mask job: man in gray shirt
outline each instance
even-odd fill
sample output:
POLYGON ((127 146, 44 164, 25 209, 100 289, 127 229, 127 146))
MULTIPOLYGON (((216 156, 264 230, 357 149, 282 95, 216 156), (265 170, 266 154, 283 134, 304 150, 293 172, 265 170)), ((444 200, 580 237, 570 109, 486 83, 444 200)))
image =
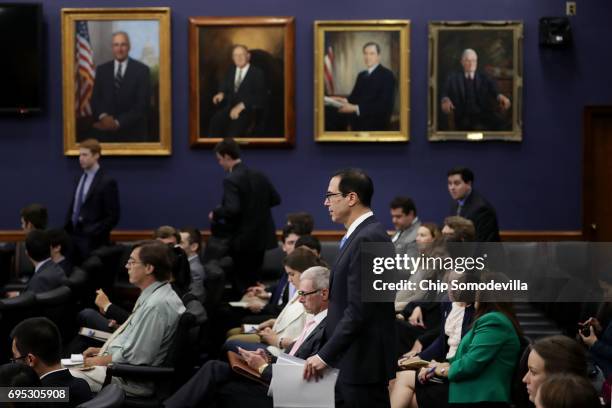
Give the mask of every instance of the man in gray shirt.
MULTIPOLYGON (((112 363, 159 366, 164 362, 176 331, 180 316, 185 311, 185 307, 168 282, 171 275, 171 262, 168 247, 162 243, 151 241, 135 247, 126 265, 130 282, 142 290, 131 315, 112 335, 101 348, 89 348, 83 353, 84 365, 95 367, 89 371, 70 370, 73 376, 85 379, 94 392, 99 392, 106 376, 106 366, 112 363)), ((113 382, 119 384, 130 396, 147 396, 152 394, 152 383, 129 381, 113 377, 113 382)))
POLYGON ((416 237, 418 228, 422 225, 417 216, 417 211, 414 202, 410 197, 398 196, 393 199, 390 204, 390 210, 391 216, 396 232, 392 238, 397 254, 401 255, 406 254, 409 256, 417 256, 418 252, 416 244, 416 237))

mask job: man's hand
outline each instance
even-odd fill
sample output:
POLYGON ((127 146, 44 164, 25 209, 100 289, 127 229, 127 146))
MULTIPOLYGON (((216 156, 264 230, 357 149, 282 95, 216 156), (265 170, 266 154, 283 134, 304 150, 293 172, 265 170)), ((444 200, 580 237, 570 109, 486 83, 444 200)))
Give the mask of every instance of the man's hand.
POLYGON ((511 103, 510 99, 505 96, 501 94, 499 94, 497 98, 499 105, 502 110, 506 110, 510 108, 511 107, 511 103))
POLYGON ((269 319, 263 322, 258 325, 258 330, 262 330, 266 328, 272 328, 276 320, 277 319, 269 319))
POLYGON ((263 342, 270 345, 276 346, 278 343, 278 335, 269 327, 267 327, 262 330, 258 333, 261 337, 263 342))
POLYGON ((582 323, 579 324, 583 326, 589 325, 594 327, 597 334, 597 332, 601 332, 604 330, 603 329, 600 322, 596 318, 592 317, 591 316, 588 320, 582 323))
POLYGON ((96 366, 106 366, 112 363, 112 356, 108 355, 104 355, 106 356, 98 356, 86 358, 84 360, 84 365, 85 367, 96 366))
POLYGON ((323 373, 327 366, 323 361, 317 354, 313 356, 309 357, 306 361, 304 369, 303 378, 308 381, 312 379, 318 382, 318 379, 323 377, 323 373))
POLYGON ((108 131, 114 131, 118 129, 119 127, 116 122, 113 116, 109 115, 105 115, 107 116, 102 117, 99 121, 94 123, 93 127, 99 130, 108 131))
POLYGON ((82 353, 84 359, 91 357, 97 356, 101 348, 89 347, 82 353))
POLYGON ((20 292, 18 291, 8 291, 10 292, 6 292, 6 297, 9 298, 14 298, 20 295, 20 292))
POLYGON ((108 321, 108 327, 114 331, 115 330, 119 327, 119 325, 116 320, 112 319, 108 321))
POLYGON ((245 107, 244 103, 241 102, 232 108, 230 112, 230 118, 233 120, 239 119, 238 118, 240 114, 245 108, 245 107))
POLYGON ((256 302, 251 302, 247 304, 247 309, 253 313, 260 313, 264 306, 260 301, 254 301, 256 302))
POLYGON ((581 338, 585 345, 587 345, 590 349, 593 345, 598 339, 596 335, 595 334, 595 330, 593 326, 589 326, 589 336, 584 336, 580 330, 579 334, 581 338))
POLYGON ((441 104, 441 108, 444 113, 449 114, 453 111, 455 110, 454 104, 452 102, 448 97, 446 97, 442 99, 441 104))
POLYGON ((260 348, 256 351, 251 351, 245 350, 239 347, 238 346, 238 351, 241 356, 247 363, 250 367, 257 370, 260 367, 268 362, 267 354, 266 354, 265 350, 260 348))
POLYGON ((223 92, 219 92, 213 96, 213 104, 218 104, 223 101, 224 97, 224 93, 223 92))
POLYGON ((420 327, 425 328, 425 326, 423 322, 423 315, 420 306, 417 306, 413 311, 408 320, 411 325, 420 327))
POLYGON ((330 96, 330 98, 334 100, 343 104, 347 104, 348 103, 348 99, 344 97, 334 96, 330 96))
POLYGON ((338 109, 338 112, 342 113, 346 113, 348 114, 357 112, 357 105, 346 102, 338 109))
POLYGON ((100 313, 104 314, 106 309, 111 303, 109 300, 108 296, 104 293, 102 289, 98 289, 96 292, 95 304, 97 305, 100 311, 100 313))

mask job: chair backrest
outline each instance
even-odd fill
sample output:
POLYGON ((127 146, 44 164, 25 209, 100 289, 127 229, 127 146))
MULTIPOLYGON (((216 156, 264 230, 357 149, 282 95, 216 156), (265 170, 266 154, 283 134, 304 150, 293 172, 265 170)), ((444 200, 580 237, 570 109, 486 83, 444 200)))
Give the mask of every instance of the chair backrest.
POLYGON ((67 286, 61 286, 50 291, 39 293, 35 295, 37 315, 46 317, 56 324, 60 331, 63 341, 67 341, 73 335, 75 328, 74 326, 76 318, 75 302, 72 297, 72 290, 67 286))
POLYGON ((119 408, 123 403, 125 399, 125 393, 119 385, 115 384, 109 384, 103 388, 93 399, 84 403, 80 404, 77 408, 119 408))
POLYGON ((65 284, 73 290, 73 292, 84 289, 87 283, 88 279, 88 274, 83 268, 79 267, 74 267, 69 277, 66 279, 65 284))

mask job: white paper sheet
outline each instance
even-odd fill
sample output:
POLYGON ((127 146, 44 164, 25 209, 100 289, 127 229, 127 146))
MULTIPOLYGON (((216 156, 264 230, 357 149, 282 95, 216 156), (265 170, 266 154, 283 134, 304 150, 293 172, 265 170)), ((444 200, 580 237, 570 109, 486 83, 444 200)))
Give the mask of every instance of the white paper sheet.
POLYGON ((316 381, 312 380, 308 382, 303 379, 303 374, 304 360, 283 354, 279 358, 273 366, 273 373, 270 391, 273 397, 274 407, 279 408, 334 408, 334 389, 339 370, 335 369, 330 369, 326 370, 323 378, 316 381))

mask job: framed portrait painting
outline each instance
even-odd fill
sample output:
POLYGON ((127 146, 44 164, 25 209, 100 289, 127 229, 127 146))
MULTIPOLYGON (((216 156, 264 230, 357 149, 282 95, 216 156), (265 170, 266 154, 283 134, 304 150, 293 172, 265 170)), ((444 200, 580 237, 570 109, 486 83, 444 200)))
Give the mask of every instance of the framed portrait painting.
POLYGON ((314 116, 315 140, 319 142, 404 142, 409 140, 409 87, 410 45, 409 28, 411 23, 407 20, 367 20, 363 21, 315 21, 314 80, 314 116))
POLYGON ((79 155, 79 142, 89 138, 95 138, 101 141, 105 155, 169 155, 171 151, 171 82, 170 59, 170 8, 67 8, 62 10, 62 30, 64 149, 65 155, 79 155))
POLYGON ((190 146, 195 147, 212 147, 225 137, 233 137, 243 146, 293 146, 295 134, 294 75, 295 22, 293 17, 190 17, 189 24, 190 109, 189 115, 190 127, 190 146))
POLYGON ((430 22, 429 27, 429 73, 428 136, 430 141, 458 140, 475 141, 497 140, 514 141, 522 141, 522 105, 523 71, 522 67, 523 23, 515 21, 492 21, 488 22, 430 22))

